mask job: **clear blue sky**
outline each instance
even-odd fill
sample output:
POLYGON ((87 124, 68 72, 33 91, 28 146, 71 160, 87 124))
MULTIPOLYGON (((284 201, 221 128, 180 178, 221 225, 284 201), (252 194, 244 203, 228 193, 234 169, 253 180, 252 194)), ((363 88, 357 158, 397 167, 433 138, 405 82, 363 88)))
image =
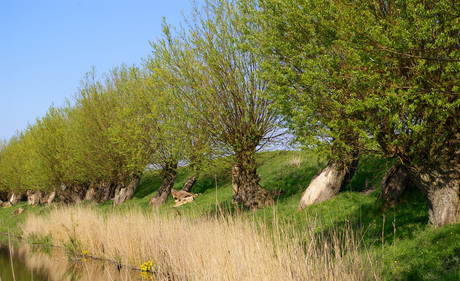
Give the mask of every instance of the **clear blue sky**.
POLYGON ((162 16, 166 17, 167 22, 177 27, 182 20, 182 10, 186 15, 190 14, 191 7, 190 0, 12 0, 0 0, 0 139, 9 140, 16 132, 26 129, 29 123, 34 124, 37 117, 44 116, 51 105, 62 106, 66 98, 71 98, 77 90, 81 78, 94 65, 99 75, 122 63, 137 64, 151 52, 150 42, 161 36, 161 26, 162 16))

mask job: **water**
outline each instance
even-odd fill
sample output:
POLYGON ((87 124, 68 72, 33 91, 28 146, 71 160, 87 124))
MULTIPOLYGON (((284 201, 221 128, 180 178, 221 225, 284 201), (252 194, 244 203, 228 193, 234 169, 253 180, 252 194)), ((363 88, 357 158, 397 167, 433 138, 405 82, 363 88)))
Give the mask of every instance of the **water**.
POLYGON ((69 258, 63 249, 52 247, 36 247, 21 243, 15 243, 10 249, 7 241, 0 241, 0 281, 73 281, 118 280, 122 281, 127 280, 152 280, 151 276, 147 276, 139 271, 120 268, 115 263, 93 259, 69 258))

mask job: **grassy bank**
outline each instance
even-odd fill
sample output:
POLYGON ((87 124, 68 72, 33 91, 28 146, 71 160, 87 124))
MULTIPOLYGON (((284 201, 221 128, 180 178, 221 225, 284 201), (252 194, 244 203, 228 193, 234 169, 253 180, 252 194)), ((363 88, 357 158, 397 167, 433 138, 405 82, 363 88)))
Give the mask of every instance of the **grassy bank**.
MULTIPOLYGON (((36 241, 50 241, 57 245, 63 245, 77 255, 85 251, 95 256, 116 260, 137 267, 151 260, 158 274, 173 274, 177 279, 252 280, 314 280, 394 280, 459 280, 460 223, 433 230, 428 224, 428 215, 424 199, 417 190, 408 190, 399 206, 382 211, 378 200, 379 182, 391 163, 369 157, 361 160, 359 169, 348 189, 329 201, 309 207, 300 212, 296 210, 302 192, 316 172, 326 165, 312 153, 290 151, 259 154, 261 185, 272 191, 282 191, 275 206, 252 212, 234 207, 231 203, 231 183, 228 164, 221 163, 206 170, 192 191, 200 194, 194 202, 173 209, 173 198, 158 210, 153 212, 147 203, 161 183, 158 174, 151 172, 145 174, 133 199, 116 208, 109 202, 97 206, 87 202, 76 207, 56 206, 31 208, 23 203, 12 208, 0 209, 1 224, 0 231, 21 234, 36 241), (23 214, 16 216, 10 214, 19 207, 26 209, 23 214), (368 190, 364 190, 366 178, 369 180, 368 190)), ((188 174, 187 169, 181 169, 175 188, 180 189, 188 174)))

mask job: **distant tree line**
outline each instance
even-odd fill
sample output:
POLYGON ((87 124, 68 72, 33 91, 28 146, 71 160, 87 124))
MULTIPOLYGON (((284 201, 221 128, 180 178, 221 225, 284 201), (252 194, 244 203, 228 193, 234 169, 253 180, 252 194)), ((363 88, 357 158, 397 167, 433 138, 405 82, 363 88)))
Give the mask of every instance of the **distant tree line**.
POLYGON ((16 193, 32 190, 50 192, 56 190, 63 201, 70 203, 89 198, 101 202, 117 197, 118 204, 132 196, 145 167, 154 166, 161 170, 163 183, 150 204, 158 206, 165 202, 174 183, 179 162, 186 161, 193 170, 187 189, 198 178, 203 161, 221 155, 232 155, 233 202, 254 209, 274 204, 271 193, 260 186, 255 157, 258 148, 275 137, 280 124, 286 126, 304 147, 316 147, 330 157, 329 165, 314 178, 304 194, 299 208, 329 198, 344 188, 354 174, 360 155, 373 154, 397 161, 383 182, 382 194, 395 187, 401 194, 408 185, 415 185, 426 197, 431 223, 436 226, 456 222, 460 211, 460 6, 453 1, 409 1, 279 0, 210 0, 195 9, 182 28, 175 28, 163 23, 163 38, 152 43, 153 51, 140 67, 123 65, 98 78, 93 70, 86 75, 73 100, 61 108, 51 107, 45 115, 16 136, 0 144, 0 190, 16 193), (318 181, 332 176, 330 185, 318 181))

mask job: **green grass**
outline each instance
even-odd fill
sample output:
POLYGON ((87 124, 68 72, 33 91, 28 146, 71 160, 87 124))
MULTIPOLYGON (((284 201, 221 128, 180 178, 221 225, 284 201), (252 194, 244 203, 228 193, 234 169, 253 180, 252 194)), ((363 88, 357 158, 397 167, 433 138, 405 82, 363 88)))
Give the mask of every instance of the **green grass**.
POLYGON ((38 214, 42 213, 47 212, 49 208, 45 208, 40 206, 34 207, 27 205, 27 202, 19 202, 19 203, 11 207, 4 208, 0 207, 0 234, 7 235, 9 231, 11 236, 21 236, 22 232, 20 225, 24 222, 25 214, 29 213, 38 213, 38 214), (12 214, 20 208, 24 209, 24 213, 17 215, 12 214))
MULTIPOLYGON (((193 202, 174 209, 174 200, 171 196, 165 205, 160 208, 160 212, 184 216, 198 216, 204 214, 218 214, 219 210, 239 213, 260 221, 269 222, 274 215, 292 223, 300 230, 313 226, 317 232, 340 232, 350 225, 357 231, 361 238, 363 251, 368 251, 379 263, 383 275, 389 280, 459 280, 460 264, 460 223, 434 229, 428 223, 428 213, 425 200, 418 190, 408 190, 396 207, 382 211, 382 203, 377 198, 380 191, 380 181, 392 162, 387 161, 368 156, 360 159, 358 171, 348 187, 334 198, 325 202, 308 207, 301 211, 296 211, 300 197, 314 175, 326 165, 326 161, 319 159, 312 151, 278 151, 259 153, 258 160, 260 165, 261 185, 271 191, 284 191, 277 197, 275 206, 251 212, 241 207, 232 205, 231 172, 229 162, 221 161, 203 171, 192 192, 201 194, 193 202), (370 179, 368 187, 374 191, 364 191, 366 179, 370 179)), ((152 211, 148 203, 155 194, 162 181, 155 171, 148 171, 143 176, 136 191, 134 198, 115 208, 111 201, 95 206, 106 213, 114 209, 123 209, 140 208, 148 212, 152 211)), ((20 225, 26 214, 46 212, 50 207, 30 207, 23 202, 11 208, 0 208, 0 233, 7 233, 9 228, 14 235, 21 235, 20 225), (24 214, 11 217, 12 212, 20 207, 25 210, 24 214)), ((180 190, 190 172, 187 168, 180 168, 174 189, 180 190)), ((83 204, 93 204, 87 201, 83 204)))

